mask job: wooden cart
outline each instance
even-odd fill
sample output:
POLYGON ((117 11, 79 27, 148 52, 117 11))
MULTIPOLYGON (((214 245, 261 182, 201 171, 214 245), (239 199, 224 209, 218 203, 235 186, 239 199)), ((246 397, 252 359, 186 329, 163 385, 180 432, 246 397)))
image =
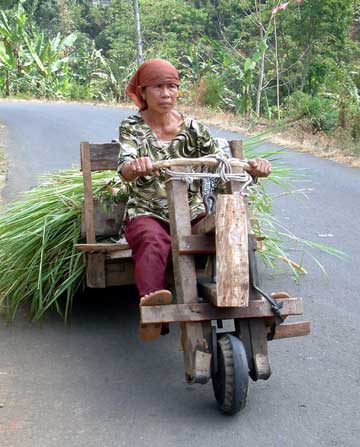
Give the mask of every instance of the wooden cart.
MULTIPOLYGON (((217 196, 216 209, 191 228, 186 182, 170 179, 167 183, 169 218, 172 242, 172 266, 176 292, 176 304, 140 307, 141 323, 181 323, 181 345, 184 353, 185 373, 188 383, 207 383, 211 377, 219 409, 224 413, 233 414, 245 407, 249 380, 268 379, 271 373, 268 351, 268 340, 307 335, 310 331, 310 322, 287 323, 283 321, 290 315, 301 315, 303 311, 302 299, 284 294, 270 296, 260 289, 255 256, 257 241, 251 230, 246 194, 241 193, 242 184, 231 180, 227 184, 227 194, 217 196), (197 259, 206 257, 210 260, 199 269, 197 259)), ((81 165, 84 181, 83 227, 87 242, 76 246, 86 257, 86 279, 88 287, 97 288, 134 284, 131 250, 127 244, 113 243, 97 243, 95 238, 117 233, 124 217, 124 205, 115 205, 113 214, 109 215, 93 199, 90 174, 94 171, 115 170, 119 151, 119 143, 93 144, 85 142, 81 144, 81 165)), ((242 141, 229 141, 233 157, 242 158, 242 141)), ((235 167, 234 172, 243 170, 235 167)))

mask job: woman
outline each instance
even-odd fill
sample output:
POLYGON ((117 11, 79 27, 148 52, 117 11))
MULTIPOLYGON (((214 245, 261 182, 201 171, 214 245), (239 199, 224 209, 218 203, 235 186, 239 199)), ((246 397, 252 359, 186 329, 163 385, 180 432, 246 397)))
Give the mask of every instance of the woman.
MULTIPOLYGON (((140 109, 138 113, 121 122, 119 135, 120 149, 118 171, 121 178, 128 183, 130 198, 128 204, 128 216, 126 220, 125 236, 132 250, 135 267, 135 281, 141 298, 140 305, 170 304, 172 298, 171 292, 165 289, 165 273, 171 247, 168 219, 168 208, 164 181, 159 172, 153 169, 152 162, 170 158, 185 157, 193 158, 221 152, 216 143, 211 137, 207 128, 195 120, 183 115, 175 110, 179 84, 179 73, 170 62, 160 59, 152 59, 142 64, 130 81, 126 92, 140 109)), ((197 187, 191 186, 189 190, 189 202, 192 220, 205 211, 197 187)), ((267 160, 258 159, 249 161, 251 175, 261 177, 269 175, 271 168, 267 160)), ((161 325, 141 325, 139 335, 142 340, 150 340, 158 337, 161 332, 161 325)))

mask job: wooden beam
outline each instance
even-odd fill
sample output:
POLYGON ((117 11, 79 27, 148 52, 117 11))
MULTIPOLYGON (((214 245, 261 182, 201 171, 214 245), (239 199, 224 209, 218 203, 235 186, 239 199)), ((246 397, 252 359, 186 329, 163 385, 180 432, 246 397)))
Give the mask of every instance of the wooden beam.
MULTIPOLYGON (((187 305, 197 302, 197 289, 195 263, 194 256, 179 255, 179 239, 183 236, 187 236, 191 235, 190 211, 188 200, 188 196, 187 185, 183 182, 169 180, 166 185, 169 210, 169 219, 172 242, 172 250, 173 266, 177 300, 177 303, 187 305)), ((202 325, 194 323, 187 323, 182 325, 181 339, 184 350, 184 358, 185 374, 188 381, 197 381, 196 351, 199 350, 209 353, 209 349, 205 339, 202 325)), ((209 327, 211 323, 207 323, 209 327)))
POLYGON ((80 143, 81 157, 81 163, 83 172, 84 194, 84 205, 85 217, 86 237, 87 243, 95 243, 96 241, 94 221, 94 204, 92 190, 91 167, 90 160, 90 156, 89 143, 85 142, 80 143))
POLYGON ((205 234, 214 233, 215 231, 215 213, 210 213, 212 214, 207 215, 202 219, 194 225, 192 227, 192 234, 205 234))
POLYGON ((83 252, 102 253, 108 253, 127 250, 130 248, 128 244, 112 243, 96 243, 94 244, 76 244, 75 246, 78 250, 83 252))
POLYGON ((247 307, 249 299, 249 271, 248 248, 248 238, 246 206, 242 197, 238 195, 223 194, 219 194, 217 198, 216 211, 216 245, 217 249, 216 264, 216 285, 217 293, 213 304, 219 307, 247 307))
POLYGON ((213 235, 197 234, 196 235, 184 236, 180 236, 178 239, 179 244, 178 247, 179 254, 183 255, 200 254, 215 254, 215 240, 213 235))
POLYGON ((303 336, 309 335, 311 331, 310 322, 306 321, 305 322, 289 323, 285 324, 283 323, 276 327, 275 333, 273 339, 278 339, 303 336))
MULTIPOLYGON (((218 308, 209 303, 196 303, 178 304, 163 306, 141 306, 140 311, 142 323, 157 323, 166 322, 170 323, 181 322, 198 322, 221 319, 221 320, 241 318, 256 318, 273 317, 274 314, 269 303, 265 300, 255 300, 249 302, 248 308, 218 308)), ((281 310, 281 316, 296 315, 301 315, 303 312, 303 303, 301 298, 290 298, 283 301, 283 307, 281 310)))

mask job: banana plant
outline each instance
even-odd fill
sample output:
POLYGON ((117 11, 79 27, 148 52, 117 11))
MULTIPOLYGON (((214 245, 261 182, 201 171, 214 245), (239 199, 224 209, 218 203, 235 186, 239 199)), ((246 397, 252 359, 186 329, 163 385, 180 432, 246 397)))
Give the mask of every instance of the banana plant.
POLYGON ((23 6, 24 0, 20 0, 17 8, 13 15, 7 16, 4 11, 0 10, 0 73, 4 87, 5 95, 10 96, 12 86, 15 94, 17 93, 17 87, 16 78, 21 77, 26 69, 32 64, 28 57, 24 48, 24 38, 26 35, 26 29, 27 17, 23 6))
POLYGON ((77 38, 76 33, 72 33, 64 38, 58 32, 57 36, 52 39, 48 39, 43 32, 39 32, 33 31, 31 40, 29 36, 24 36, 24 40, 29 51, 42 76, 48 79, 52 77, 52 75, 58 72, 69 62, 71 55, 73 46, 77 38))

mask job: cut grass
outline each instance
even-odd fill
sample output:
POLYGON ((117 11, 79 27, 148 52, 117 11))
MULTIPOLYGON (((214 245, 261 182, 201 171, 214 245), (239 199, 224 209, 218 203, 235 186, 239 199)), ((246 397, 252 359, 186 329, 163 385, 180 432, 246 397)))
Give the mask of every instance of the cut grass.
MULTIPOLYGON (((37 321, 47 310, 55 308, 66 320, 69 314, 73 297, 76 291, 82 284, 84 269, 81 253, 76 250, 75 245, 81 239, 81 209, 83 198, 83 180, 80 172, 73 170, 46 176, 42 185, 25 193, 19 201, 8 206, 3 212, 0 218, 0 304, 5 308, 8 320, 13 320, 20 305, 26 301, 30 301, 30 318, 37 321), (61 298, 65 298, 65 305, 61 306, 61 298)), ((93 174, 94 195, 99 195, 108 189, 107 181, 114 173, 103 172, 93 174)))

